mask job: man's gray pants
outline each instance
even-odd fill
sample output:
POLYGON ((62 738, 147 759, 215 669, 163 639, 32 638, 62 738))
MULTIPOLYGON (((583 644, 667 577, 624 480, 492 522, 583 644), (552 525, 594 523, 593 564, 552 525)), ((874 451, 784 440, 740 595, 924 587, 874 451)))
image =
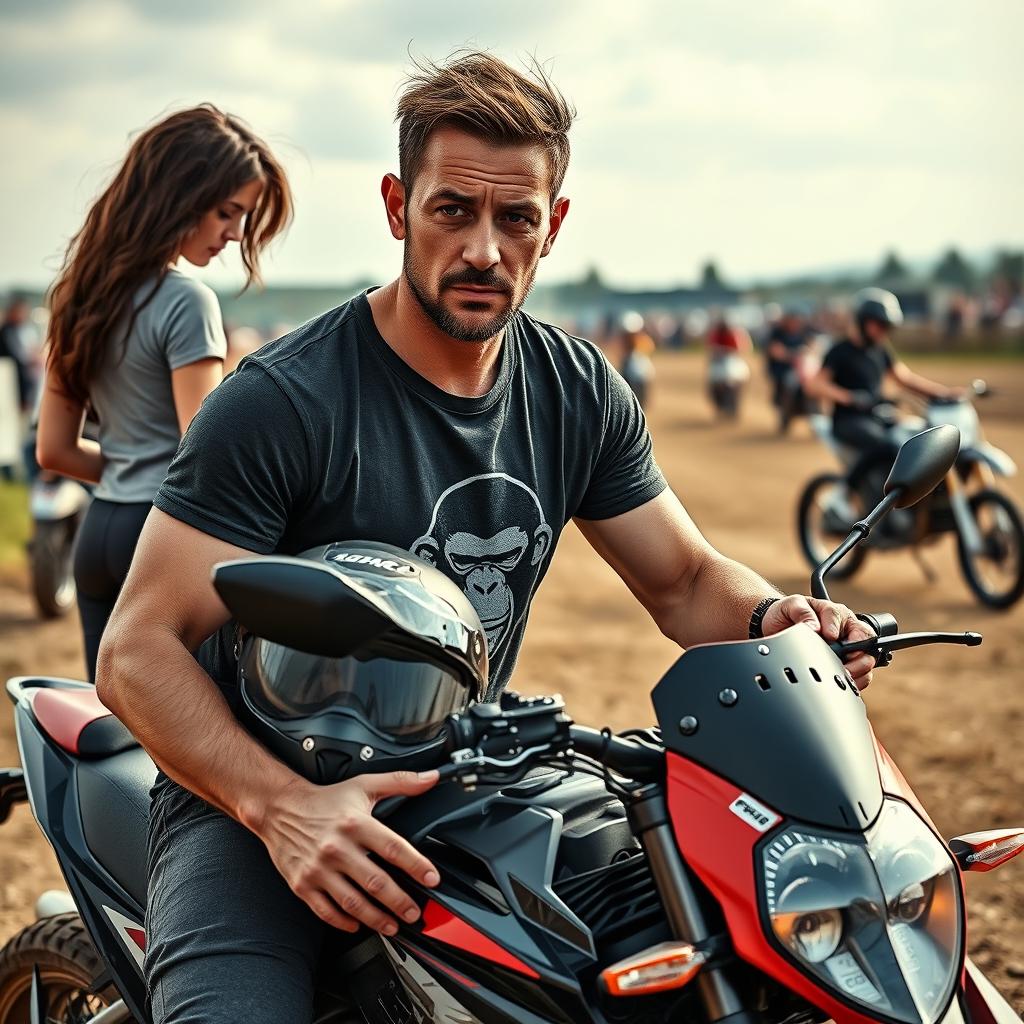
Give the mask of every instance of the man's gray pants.
POLYGON ((145 968, 153 1024, 274 1024, 311 1021, 313 1013, 314 973, 327 928, 288 887, 273 864, 262 842, 253 833, 160 773, 153 788, 148 847, 149 886, 146 919, 147 946, 145 968))

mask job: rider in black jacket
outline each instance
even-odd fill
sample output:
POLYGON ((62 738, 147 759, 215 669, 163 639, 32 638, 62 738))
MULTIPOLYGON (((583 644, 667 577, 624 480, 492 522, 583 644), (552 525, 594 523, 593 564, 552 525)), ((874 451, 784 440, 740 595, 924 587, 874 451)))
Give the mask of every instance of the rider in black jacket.
MULTIPOLYGON (((865 490, 871 491, 867 498, 877 498, 883 479, 899 447, 890 434, 891 424, 875 412, 883 400, 883 385, 889 380, 908 392, 927 398, 958 398, 964 390, 947 387, 913 372, 897 357, 890 344, 891 332, 903 323, 903 313, 897 297, 891 292, 878 288, 865 288, 855 296, 855 329, 849 338, 839 341, 829 350, 819 371, 806 385, 808 393, 833 402, 833 435, 836 440, 859 451, 860 460, 850 477, 866 476, 858 469, 876 468, 865 490)), ((899 516, 889 516, 889 527, 899 527, 899 516)))
POLYGON ((898 298, 890 292, 877 288, 865 288, 855 298, 856 329, 850 338, 839 341, 829 351, 818 374, 807 383, 808 391, 833 402, 833 434, 838 441, 864 452, 891 444, 885 422, 873 414, 882 400, 883 385, 888 379, 907 391, 925 398, 954 398, 962 394, 962 389, 949 388, 913 372, 896 355, 890 346, 890 335, 904 320, 898 298))

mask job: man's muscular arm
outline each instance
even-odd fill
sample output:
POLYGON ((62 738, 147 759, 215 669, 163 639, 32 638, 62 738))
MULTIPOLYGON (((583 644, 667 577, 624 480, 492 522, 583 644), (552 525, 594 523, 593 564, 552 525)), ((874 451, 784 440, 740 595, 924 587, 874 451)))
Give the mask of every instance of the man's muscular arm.
POLYGON ((366 856, 373 851, 429 886, 439 880, 431 864, 406 842, 372 817, 373 803, 391 794, 415 795, 432 787, 437 774, 401 772, 359 778, 330 786, 317 786, 295 774, 240 727, 216 685, 191 656, 202 641, 227 621, 229 615, 210 584, 211 568, 218 562, 253 554, 214 538, 154 509, 143 531, 125 585, 104 634, 98 657, 97 692, 104 704, 122 720, 167 775, 246 826, 263 840, 274 862, 294 892, 330 925, 353 931, 359 922, 390 934, 395 930, 394 919, 365 897, 366 893, 406 921, 419 916, 414 902, 366 856))
MULTIPOLYGON (((652 616, 663 633, 684 647, 699 643, 747 638, 751 614, 760 600, 771 595, 782 598, 766 613, 762 626, 765 636, 802 621, 830 640, 867 638, 873 634, 847 607, 794 594, 784 598, 752 569, 719 553, 705 539, 670 488, 657 497, 634 510, 606 520, 575 520, 586 538, 619 575, 652 616)), ((864 654, 846 664, 861 689, 869 683, 874 660, 864 654)))

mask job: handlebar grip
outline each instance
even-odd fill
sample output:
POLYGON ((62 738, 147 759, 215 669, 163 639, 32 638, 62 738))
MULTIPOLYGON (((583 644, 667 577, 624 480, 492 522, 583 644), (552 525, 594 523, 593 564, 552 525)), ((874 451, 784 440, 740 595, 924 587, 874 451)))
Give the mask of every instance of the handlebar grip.
POLYGON ((857 613, 856 617, 872 628, 878 637, 895 636, 899 630, 898 622, 892 614, 887 612, 880 612, 876 613, 857 613))

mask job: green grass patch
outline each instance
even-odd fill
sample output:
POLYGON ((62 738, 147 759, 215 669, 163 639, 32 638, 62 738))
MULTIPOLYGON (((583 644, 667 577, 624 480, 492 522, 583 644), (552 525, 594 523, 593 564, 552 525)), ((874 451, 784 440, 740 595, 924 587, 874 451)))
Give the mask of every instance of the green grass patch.
POLYGON ((25 546, 30 534, 30 521, 28 487, 23 483, 0 482, 0 567, 6 568, 23 565, 25 561, 25 546))

